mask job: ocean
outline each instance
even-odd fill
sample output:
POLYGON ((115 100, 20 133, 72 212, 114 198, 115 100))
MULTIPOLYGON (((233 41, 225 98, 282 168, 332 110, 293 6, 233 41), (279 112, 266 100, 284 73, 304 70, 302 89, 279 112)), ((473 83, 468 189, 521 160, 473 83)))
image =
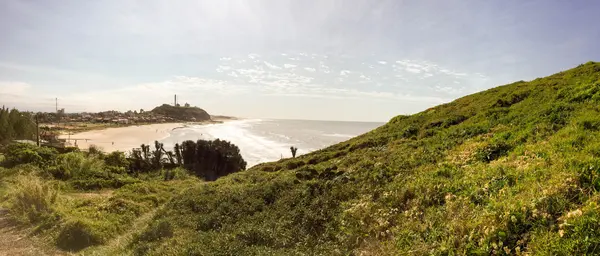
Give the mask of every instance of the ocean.
POLYGON ((167 150, 171 150, 175 143, 180 143, 186 140, 196 140, 200 139, 209 140, 218 138, 229 141, 239 147, 242 155, 249 167, 264 162, 276 161, 282 158, 291 157, 290 146, 298 147, 298 155, 305 154, 349 139, 367 132, 384 124, 376 122, 317 121, 307 120, 246 119, 245 119, 225 122, 221 124, 197 125, 190 125, 172 130, 169 136, 161 140, 167 150))

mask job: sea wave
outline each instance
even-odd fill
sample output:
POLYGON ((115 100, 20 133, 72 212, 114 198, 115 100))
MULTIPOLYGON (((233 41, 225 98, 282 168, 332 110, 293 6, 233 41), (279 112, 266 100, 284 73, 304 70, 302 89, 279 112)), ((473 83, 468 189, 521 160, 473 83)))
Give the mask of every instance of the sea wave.
POLYGON ((342 134, 335 133, 331 134, 323 134, 323 136, 336 137, 347 138, 351 138, 356 136, 357 135, 346 134, 342 134))

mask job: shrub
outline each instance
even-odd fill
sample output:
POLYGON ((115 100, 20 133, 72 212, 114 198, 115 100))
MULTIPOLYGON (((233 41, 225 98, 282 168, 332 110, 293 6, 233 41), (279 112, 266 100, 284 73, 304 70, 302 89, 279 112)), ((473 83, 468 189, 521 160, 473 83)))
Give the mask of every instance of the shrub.
POLYGON ((8 146, 6 149, 4 165, 10 167, 22 164, 33 164, 39 166, 43 166, 54 160, 54 159, 58 153, 55 149, 46 147, 40 147, 33 145, 22 143, 16 143, 8 146))
POLYGON ((94 157, 86 157, 81 153, 75 152, 64 154, 58 156, 56 162, 56 166, 50 169, 50 171, 53 175, 56 178, 65 180, 76 177, 78 178, 85 177, 92 177, 96 175, 104 176, 103 172, 104 166, 104 162, 94 157))
POLYGON ((512 147, 508 144, 504 142, 500 141, 498 142, 493 142, 479 149, 475 152, 475 159, 482 162, 490 162, 508 154, 508 153, 512 147))
POLYGON ((109 153, 104 159, 105 163, 109 166, 119 167, 126 168, 129 166, 129 162, 126 157, 124 152, 116 151, 109 153))
POLYGON ((36 223, 51 217, 54 211, 52 207, 56 200, 58 193, 56 189, 52 187, 49 183, 32 174, 26 175, 18 175, 9 186, 7 196, 9 209, 12 214, 18 221, 26 223, 36 223))
POLYGON ((56 239, 56 243, 58 247, 65 250, 74 251, 78 251, 85 248, 89 246, 100 244, 102 240, 93 230, 88 223, 86 223, 80 220, 76 220, 74 221, 67 221, 61 229, 56 239))
POLYGON ((305 165, 305 162, 300 160, 290 160, 286 162, 286 169, 291 170, 292 170, 305 165))
POLYGON ((100 156, 100 157, 104 156, 103 149, 101 147, 92 144, 92 145, 89 146, 88 151, 88 155, 95 156, 100 156))
POLYGON ((227 141, 217 139, 212 141, 200 140, 194 143, 193 141, 184 141, 182 144, 182 156, 185 168, 206 180, 215 180, 219 177, 240 171, 245 170, 247 164, 241 156, 239 148, 235 145, 227 141))
POLYGON ((407 127, 402 131, 402 137, 405 138, 411 138, 417 135, 419 131, 420 130, 416 127, 411 125, 407 127))
POLYGON ((167 169, 163 170, 163 179, 166 181, 172 180, 176 179, 181 180, 187 179, 190 176, 187 170, 183 168, 176 168, 172 169, 167 169))
POLYGON ((168 238, 173 236, 173 228, 170 223, 164 220, 159 220, 161 221, 154 222, 143 232, 138 236, 134 238, 134 241, 152 242, 160 240, 163 238, 168 238))

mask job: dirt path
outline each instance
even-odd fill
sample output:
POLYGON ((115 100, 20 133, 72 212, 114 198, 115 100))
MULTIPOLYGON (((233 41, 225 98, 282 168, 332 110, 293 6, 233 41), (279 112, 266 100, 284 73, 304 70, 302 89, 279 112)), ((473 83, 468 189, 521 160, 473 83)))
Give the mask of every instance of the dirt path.
POLYGON ((88 256, 114 255, 117 255, 123 252, 128 244, 131 240, 135 234, 139 232, 145 228, 155 215, 162 207, 153 210, 144 214, 135 220, 130 229, 126 232, 120 235, 115 238, 110 240, 108 244, 96 247, 93 247, 87 250, 85 250, 80 254, 88 256))
POLYGON ((68 255, 68 254, 53 250, 49 248, 41 241, 33 237, 27 237, 28 230, 24 228, 19 227, 10 221, 8 217, 8 212, 4 209, 0 209, 0 256, 15 256, 30 255, 34 256, 41 255, 68 255))

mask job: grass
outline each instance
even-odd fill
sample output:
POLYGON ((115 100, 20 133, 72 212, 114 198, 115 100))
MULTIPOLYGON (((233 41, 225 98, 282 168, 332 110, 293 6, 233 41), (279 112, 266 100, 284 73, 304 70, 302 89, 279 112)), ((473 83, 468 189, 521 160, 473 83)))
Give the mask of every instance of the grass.
MULTIPOLYGON (((42 236, 52 240, 60 248, 88 255, 116 254, 137 255, 567 255, 600 254, 599 200, 600 178, 600 63, 589 62, 576 68, 527 82, 521 81, 473 94, 410 116, 397 116, 381 127, 355 138, 300 157, 261 164, 246 171, 232 174, 212 182, 199 182, 181 170, 163 171, 135 176, 93 163, 95 159, 62 156, 57 175, 47 168, 48 161, 36 161, 37 166, 19 166, 0 171, 10 178, 0 177, 6 184, 19 184, 13 180, 24 175, 36 175, 42 184, 57 186, 56 202, 49 205, 47 225, 37 224, 42 236)), ((23 159, 38 159, 35 151, 26 151, 15 163, 23 159)), ((44 202, 46 194, 35 193, 35 202, 44 202)), ((15 196, 2 197, 12 201, 15 196)))
POLYGON ((68 153, 57 156, 55 165, 49 168, 62 168, 66 171, 70 171, 71 176, 60 176, 64 179, 53 179, 54 173, 35 166, 21 165, 11 168, 0 168, 2 175, 0 179, 4 186, 0 191, 2 207, 8 209, 13 220, 21 224, 32 227, 30 233, 39 236, 62 251, 96 255, 107 255, 101 252, 113 252, 126 249, 126 245, 132 238, 134 234, 140 233, 152 216, 147 214, 154 212, 174 196, 202 182, 180 169, 169 170, 173 178, 168 181, 164 181, 164 173, 160 172, 142 174, 134 178, 123 174, 134 182, 117 186, 111 186, 98 190, 87 188, 83 189, 72 181, 80 181, 86 183, 110 180, 103 168, 103 163, 92 156, 82 157, 81 153, 68 153))
POLYGON ((242 173, 233 174, 210 183, 194 187, 187 193, 177 196, 158 212, 144 234, 162 234, 157 229, 166 228, 168 235, 157 235, 132 241, 130 245, 138 254, 161 255, 303 255, 307 254, 418 255, 446 255, 450 254, 493 255, 518 254, 553 255, 592 254, 600 253, 596 223, 598 215, 597 192, 600 187, 600 128, 600 64, 591 62, 570 70, 528 82, 522 81, 477 93, 414 115, 395 117, 386 125, 345 142, 297 158, 262 164, 242 173))
POLYGON ((54 205, 56 201, 58 193, 57 189, 51 184, 34 175, 26 174, 26 175, 17 175, 6 193, 6 197, 9 198, 8 203, 8 208, 13 216, 16 216, 21 223, 36 223, 45 221, 48 219, 52 218, 55 212, 54 205))

